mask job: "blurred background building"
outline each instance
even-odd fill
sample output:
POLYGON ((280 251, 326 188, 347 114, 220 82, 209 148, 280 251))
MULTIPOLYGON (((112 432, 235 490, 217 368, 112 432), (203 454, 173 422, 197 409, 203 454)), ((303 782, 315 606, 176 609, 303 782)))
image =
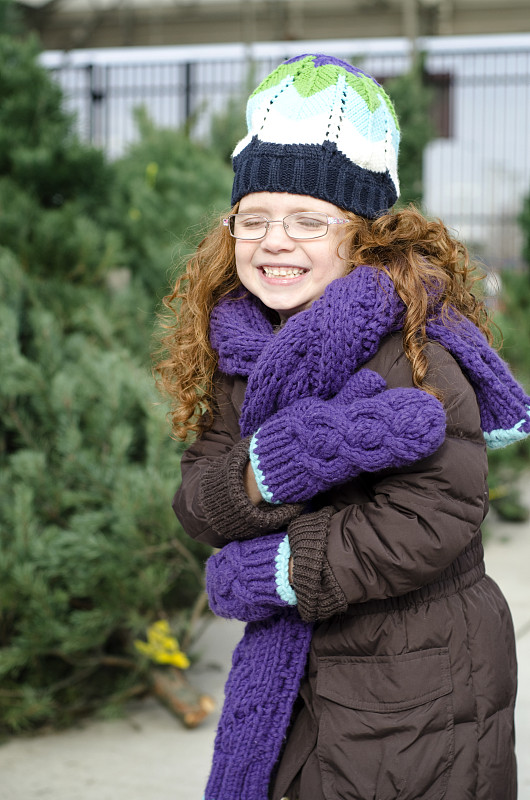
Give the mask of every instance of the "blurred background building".
POLYGON ((24 9, 26 21, 31 28, 38 32, 45 48, 65 50, 94 47, 183 45, 213 43, 309 40, 313 39, 446 36, 508 33, 530 31, 530 9, 527 0, 25 0, 20 5, 24 9))

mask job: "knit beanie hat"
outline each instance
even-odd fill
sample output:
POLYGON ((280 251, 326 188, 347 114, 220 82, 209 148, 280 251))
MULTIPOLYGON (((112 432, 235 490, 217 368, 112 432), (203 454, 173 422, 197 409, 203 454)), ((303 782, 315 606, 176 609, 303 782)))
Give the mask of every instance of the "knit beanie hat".
POLYGON ((295 57, 281 64, 260 84, 250 97, 247 106, 248 135, 236 145, 233 155, 234 178, 232 205, 249 193, 262 191, 301 194, 322 199, 367 218, 375 218, 389 210, 399 196, 397 161, 400 134, 396 114, 390 99, 374 78, 344 61, 329 56, 305 54, 295 57))

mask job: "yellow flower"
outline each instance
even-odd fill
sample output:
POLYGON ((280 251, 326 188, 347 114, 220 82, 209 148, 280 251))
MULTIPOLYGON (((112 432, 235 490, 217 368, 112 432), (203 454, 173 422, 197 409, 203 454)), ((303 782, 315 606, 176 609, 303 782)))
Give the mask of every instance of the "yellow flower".
POLYGON ((137 639, 134 644, 138 651, 157 663, 164 664, 169 664, 181 669, 187 669, 190 665, 189 658, 180 650, 178 641, 171 633, 169 625, 166 620, 159 620, 150 626, 147 630, 147 643, 137 639))

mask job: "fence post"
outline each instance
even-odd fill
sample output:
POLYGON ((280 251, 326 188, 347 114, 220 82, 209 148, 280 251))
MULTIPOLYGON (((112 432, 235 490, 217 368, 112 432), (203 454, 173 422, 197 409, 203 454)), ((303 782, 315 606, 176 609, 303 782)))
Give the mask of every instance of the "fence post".
POLYGON ((106 89, 103 78, 105 71, 93 64, 89 64, 86 68, 88 72, 88 90, 89 112, 88 116, 89 122, 89 139, 91 144, 100 146, 104 144, 103 107, 103 103, 106 99, 106 89))
POLYGON ((192 64, 188 62, 184 64, 184 128, 188 136, 190 132, 192 109, 192 92, 193 88, 192 83, 192 64))

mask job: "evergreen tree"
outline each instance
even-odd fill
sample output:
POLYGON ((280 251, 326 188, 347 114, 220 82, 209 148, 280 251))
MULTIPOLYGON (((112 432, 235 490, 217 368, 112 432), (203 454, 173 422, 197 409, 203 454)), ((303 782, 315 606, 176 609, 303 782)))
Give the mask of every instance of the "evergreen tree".
POLYGON ((246 111, 247 99, 256 86, 256 65, 250 60, 247 65, 247 73, 245 83, 240 92, 228 98, 221 110, 211 115, 209 134, 207 138, 208 146, 215 153, 226 163, 230 165, 232 153, 237 143, 247 135, 246 111))
POLYGON ((217 153, 225 163, 231 164, 231 156, 236 144, 246 135, 247 129, 245 117, 246 99, 251 89, 244 94, 228 98, 225 108, 220 112, 212 115, 210 124, 209 145, 212 150, 217 153))
POLYGON ((123 239, 124 255, 123 260, 132 272, 153 295, 160 294, 168 286, 168 271, 172 264, 182 262, 184 256, 195 248, 216 215, 220 214, 229 201, 233 176, 230 168, 209 148, 191 140, 183 130, 160 129, 155 127, 143 109, 138 109, 135 116, 141 137, 115 165, 116 181, 112 198, 110 222, 123 239))
POLYGON ((63 110, 61 92, 49 73, 37 63, 38 45, 33 38, 19 40, 7 35, 0 35, 0 242, 16 253, 24 267, 34 274, 55 275, 88 282, 100 281, 104 273, 119 261, 120 240, 116 232, 106 230, 105 212, 113 186, 112 169, 99 150, 85 146, 74 132, 73 119, 63 110))
POLYGON ((146 125, 144 140, 120 162, 110 166, 100 152, 82 144, 73 131, 71 118, 63 111, 61 93, 37 60, 36 43, 0 36, 0 434, 0 732, 16 731, 48 723, 66 725, 75 715, 118 703, 145 685, 146 662, 133 643, 155 619, 171 619, 174 629, 184 631, 203 590, 202 565, 209 550, 186 539, 169 506, 179 479, 180 448, 170 438, 163 408, 158 404, 148 361, 153 326, 154 292, 166 289, 170 253, 158 254, 163 235, 179 233, 228 192, 230 170, 204 148, 146 125), (132 224, 140 219, 144 227, 140 233, 132 224))
MULTIPOLYGON (((501 275, 500 307, 495 315, 495 320, 502 332, 502 355, 510 364, 516 376, 527 389, 530 385, 530 271, 528 267, 522 271, 504 270, 501 275)), ((530 443, 527 439, 507 449, 494 451, 489 455, 490 475, 490 493, 493 507, 505 518, 513 521, 526 520, 530 510, 521 505, 519 494, 516 487, 517 478, 520 473, 528 470, 530 462, 530 443)), ((519 221, 523 236, 522 256, 530 266, 530 194, 524 199, 519 221)))
POLYGON ((5 34, 14 35, 19 34, 22 30, 22 24, 20 16, 19 9, 15 7, 12 0, 0 0, 0 31, 5 34))
POLYGON ((93 289, 61 285, 60 281, 30 279, 8 250, 0 251, 0 338, 3 356, 0 365, 0 677, 0 717, 4 730, 15 730, 50 720, 59 725, 71 720, 72 715, 124 697, 138 682, 142 664, 135 656, 131 641, 156 619, 181 609, 183 621, 201 589, 200 563, 208 551, 186 540, 174 519, 169 503, 179 475, 179 450, 170 439, 148 372, 128 350, 116 344, 111 313, 93 289))
POLYGON ((519 223, 523 236, 523 242, 522 255, 525 260, 529 270, 530 270, 530 193, 524 198, 521 212, 519 216, 519 223))
MULTIPOLYGON (((502 356, 510 363, 515 375, 527 389, 530 385, 530 276, 528 271, 520 273, 507 269, 501 274, 502 288, 500 309, 495 313, 495 320, 503 334, 502 356)), ((490 474, 489 478, 490 490, 490 497, 493 506, 503 518, 512 521, 527 520, 530 510, 522 505, 517 487, 517 478, 524 471, 528 471, 530 463, 530 441, 526 439, 508 448, 490 452, 489 457, 490 474)))

